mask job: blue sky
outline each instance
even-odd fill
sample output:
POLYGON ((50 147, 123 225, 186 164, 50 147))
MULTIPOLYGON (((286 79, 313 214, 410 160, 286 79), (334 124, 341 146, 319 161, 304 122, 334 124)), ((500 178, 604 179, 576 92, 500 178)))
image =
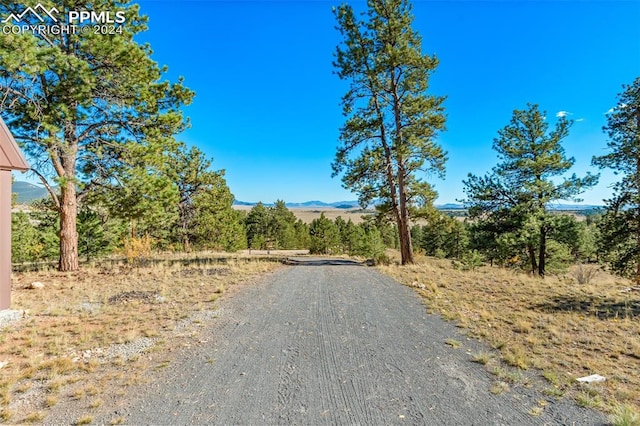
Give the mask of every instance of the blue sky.
MULTIPOLYGON (((331 63, 339 38, 331 8, 340 1, 204 1, 142 0, 141 11, 149 17, 149 30, 139 36, 139 41, 150 42, 157 63, 170 67, 166 77, 173 80, 183 75, 186 85, 197 93, 192 105, 184 110, 191 120, 191 128, 179 137, 188 144, 197 146, 213 159, 215 169, 225 169, 228 184, 238 200, 272 202, 279 198, 291 202, 312 200, 334 201, 356 199, 355 195, 342 188, 340 178, 331 178, 331 164, 337 144, 339 128, 344 121, 339 104, 347 85, 334 75, 331 63)), ((498 162, 491 145, 497 131, 508 123, 514 109, 523 109, 528 102, 540 104, 552 126, 557 113, 564 110, 575 123, 564 145, 567 154, 577 159, 573 171, 583 175, 590 167, 591 155, 605 153, 606 137, 602 131, 606 111, 615 105, 616 95, 640 73, 640 1, 415 1, 414 6, 414 28, 423 36, 423 52, 437 55, 441 62, 431 81, 430 93, 446 96, 447 130, 437 138, 448 154, 446 179, 428 177, 440 194, 437 203, 454 202, 464 196, 461 182, 468 173, 484 174, 498 162)), ((612 172, 605 172, 598 187, 583 194, 584 203, 599 204, 611 195, 612 172)), ((363 9, 365 2, 352 2, 355 8, 363 9)))

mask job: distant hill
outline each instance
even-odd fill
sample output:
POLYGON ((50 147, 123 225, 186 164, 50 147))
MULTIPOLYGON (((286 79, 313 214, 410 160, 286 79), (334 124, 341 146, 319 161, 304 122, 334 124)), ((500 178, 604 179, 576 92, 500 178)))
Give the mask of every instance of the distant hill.
POLYGON ((311 201, 310 201, 299 203, 286 203, 287 207, 333 207, 330 203, 326 203, 321 201, 315 200, 311 201))
MULTIPOLYGON (((17 193, 17 202, 20 204, 27 204, 39 199, 48 197, 48 193, 45 187, 22 181, 13 181, 12 192, 17 193)), ((353 200, 332 202, 330 203, 316 200, 297 203, 286 203, 287 208, 326 208, 349 209, 360 208, 358 201, 353 200)), ((548 209, 556 211, 584 211, 595 210, 603 207, 603 206, 580 204, 549 204, 548 209)), ((456 203, 448 203, 435 206, 440 210, 464 210, 464 205, 456 203)), ((255 206, 258 202, 250 202, 234 200, 234 205, 239 206, 246 206, 250 207, 255 206)), ((273 206, 273 203, 262 203, 266 206, 273 206)))
POLYGON ((44 187, 26 182, 22 181, 14 181, 12 187, 12 192, 17 194, 17 204, 28 204, 34 201, 44 198, 48 197, 48 191, 44 187))
MULTIPOLYGON (((311 208, 315 209, 328 208, 349 209, 360 208, 358 201, 341 201, 329 203, 317 200, 316 200, 297 203, 291 203, 287 202, 286 205, 289 208, 311 208)), ((580 204, 551 204, 547 207, 552 211, 571 211, 576 212, 596 210, 603 207, 603 206, 580 204)), ((463 204, 457 203, 447 203, 434 206, 440 210, 466 210, 463 204)), ((257 204, 257 202, 248 202, 235 200, 233 205, 242 206, 253 206, 257 204)), ((266 206, 273 206, 273 203, 262 203, 266 206)))
POLYGON ((592 210, 603 209, 604 207, 603 205, 571 204, 551 204, 547 206, 549 210, 568 211, 579 211, 592 210))
MULTIPOLYGON (((550 204, 546 207, 550 210, 555 211, 579 211, 594 210, 598 209, 603 208, 603 206, 583 204, 550 204)), ((465 208, 463 204, 451 203, 436 205, 436 208, 440 210, 464 210, 465 208)))
POLYGON ((233 205, 244 206, 253 206, 258 203, 245 202, 236 200, 234 200, 233 205))
POLYGON ((457 210, 464 209, 464 207, 462 204, 448 203, 447 204, 437 205, 435 207, 440 210, 457 210))
MULTIPOLYGON (((343 209, 360 208, 358 201, 341 201, 329 203, 317 200, 295 203, 286 202, 286 206, 289 208, 336 208, 343 209)), ((239 206, 255 206, 258 202, 247 202, 238 200, 234 200, 234 205, 239 206)), ((268 206, 273 206, 273 203, 263 203, 263 205, 268 206)))

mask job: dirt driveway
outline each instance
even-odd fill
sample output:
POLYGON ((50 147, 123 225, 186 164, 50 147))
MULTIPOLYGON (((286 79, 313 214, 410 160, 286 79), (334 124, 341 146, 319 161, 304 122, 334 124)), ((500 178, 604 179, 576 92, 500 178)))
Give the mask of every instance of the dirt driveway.
POLYGON ((489 392, 496 379, 482 365, 472 362, 472 354, 489 349, 459 333, 455 326, 429 314, 411 289, 398 284, 374 269, 344 261, 316 259, 300 261, 269 276, 256 285, 242 287, 220 303, 220 314, 200 335, 201 343, 180 353, 170 367, 131 394, 104 407, 103 417, 94 420, 107 423, 117 415, 128 424, 305 424, 389 425, 394 424, 459 425, 603 424, 606 420, 601 414, 544 396, 531 387, 514 385, 500 395, 489 392))

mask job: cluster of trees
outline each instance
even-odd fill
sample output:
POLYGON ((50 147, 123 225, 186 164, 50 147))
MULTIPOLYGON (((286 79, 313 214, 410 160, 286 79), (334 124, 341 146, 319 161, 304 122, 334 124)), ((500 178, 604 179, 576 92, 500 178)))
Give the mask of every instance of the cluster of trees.
POLYGON ((561 263, 561 259, 590 260, 595 257, 606 262, 615 272, 640 281, 640 78, 636 78, 619 96, 617 105, 607 117, 607 125, 603 128, 609 138, 609 154, 593 157, 592 164, 601 168, 611 168, 622 179, 614 185, 614 196, 606 204, 603 214, 594 223, 578 224, 569 217, 555 216, 548 211, 549 204, 559 200, 576 199, 579 194, 597 183, 598 175, 566 176, 575 160, 566 157, 561 142, 568 134, 571 123, 562 116, 550 132, 545 113, 539 110, 537 105, 530 105, 524 110, 515 110, 510 123, 499 131, 493 145, 501 161, 490 173, 482 177, 471 175, 463 182, 470 215, 475 221, 473 237, 489 243, 479 247, 488 259, 529 265, 529 269, 534 275, 545 276, 548 262, 561 263))
POLYGON ((262 250, 271 249, 309 249, 309 229, 307 224, 296 218, 292 212, 287 209, 284 201, 279 200, 271 207, 266 207, 260 202, 250 210, 245 219, 246 235, 247 247, 251 249, 258 249, 262 250))
MULTIPOLYGON (((531 271, 528 245, 536 231, 530 227, 502 229, 496 226, 496 221, 488 219, 463 219, 449 216, 443 213, 439 213, 424 224, 412 226, 411 231, 413 244, 417 251, 433 257, 454 259, 464 262, 471 258, 478 262, 485 262, 494 265, 527 271, 531 271)), ((584 220, 579 220, 574 215, 557 212, 549 212, 546 219, 550 231, 547 236, 545 254, 545 270, 554 273, 563 271, 572 264, 595 262, 602 258, 606 244, 599 230, 599 225, 602 220, 602 215, 590 215, 584 220)))
POLYGON ((609 137, 610 154, 593 158, 594 166, 612 168, 623 179, 615 185, 613 198, 607 201, 606 211, 596 232, 591 227, 582 229, 570 219, 555 217, 547 210, 550 204, 559 200, 578 200, 578 195, 598 182, 598 175, 566 176, 575 161, 566 156, 561 143, 567 136, 572 122, 562 116, 551 131, 545 115, 535 104, 514 112, 510 123, 499 131, 493 145, 501 161, 485 176, 470 175, 463 183, 466 196, 465 203, 474 222, 465 238, 461 227, 430 213, 435 194, 428 182, 421 180, 425 173, 443 174, 446 154, 433 139, 445 128, 443 98, 427 93, 429 77, 438 65, 437 57, 422 54, 420 37, 412 28, 411 4, 406 0, 368 0, 366 12, 358 16, 348 4, 334 10, 342 40, 336 52, 334 65, 340 78, 349 82, 349 90, 343 97, 343 112, 346 118, 333 166, 335 175, 341 174, 344 186, 357 192, 364 205, 375 199, 381 200, 380 214, 391 218, 397 225, 402 264, 413 263, 413 244, 428 253, 460 256, 466 240, 489 261, 524 266, 535 275, 544 276, 548 267, 572 256, 593 256, 595 234, 602 236, 597 242, 599 251, 615 271, 640 279, 640 77, 620 95, 619 104, 609 116, 605 131, 609 137), (436 223, 444 221, 440 229, 432 226, 409 229, 409 224, 421 219, 436 223))
POLYGON ((429 256, 444 258, 461 259, 467 251, 471 249, 470 242, 470 230, 466 222, 461 221, 443 213, 433 214, 425 224, 414 225, 411 229, 412 242, 417 250, 429 256))
MULTIPOLYGON (((180 150, 174 137, 188 126, 180 108, 190 103, 194 94, 179 81, 173 84, 161 79, 165 70, 152 60, 150 46, 136 43, 135 36, 146 29, 147 18, 139 14, 139 6, 128 2, 110 0, 99 3, 101 8, 124 14, 125 18, 117 34, 106 36, 89 31, 61 32, 57 34, 23 31, 3 35, 0 40, 0 110, 15 138, 27 153, 33 169, 48 190, 59 221, 58 237, 59 269, 65 271, 78 270, 78 217, 81 206, 94 205, 90 198, 101 198, 114 214, 127 215, 134 222, 147 213, 149 204, 162 203, 167 207, 177 202, 173 185, 167 183, 171 176, 166 159, 180 150)), ((21 25, 42 23, 37 15, 21 13, 24 6, 17 2, 1 2, 0 17, 22 16, 21 25)), ((93 2, 76 0, 72 7, 92 10, 93 2)), ((70 24, 67 14, 60 13, 56 22, 60 25, 70 24)), ((64 11, 70 7, 59 4, 59 9, 64 11)))
POLYGON ((525 270, 542 277, 549 271, 556 272, 573 263, 601 261, 609 265, 614 272, 640 280, 640 155, 640 77, 619 95, 618 105, 609 116, 605 130, 610 138, 610 154, 593 158, 593 165, 613 168, 623 179, 614 186, 615 194, 602 211, 580 222, 572 215, 560 214, 549 209, 550 205, 560 200, 578 200, 579 194, 597 183, 598 176, 589 174, 579 178, 574 174, 566 178, 574 160, 566 156, 561 143, 568 133, 572 123, 561 116, 551 131, 544 111, 540 111, 537 105, 529 105, 524 110, 515 110, 509 124, 499 131, 493 145, 501 161, 485 176, 470 175, 463 181, 469 220, 463 222, 439 213, 426 218, 427 225, 415 226, 411 229, 413 244, 427 255, 465 260, 472 253, 493 264, 525 270))
POLYGON ((250 210, 244 220, 246 232, 247 247, 251 249, 307 249, 314 254, 346 254, 380 259, 383 255, 385 247, 396 247, 396 230, 389 222, 377 222, 371 217, 363 223, 355 224, 350 218, 346 221, 341 217, 337 217, 334 222, 328 218, 322 212, 320 217, 313 220, 308 224, 299 219, 288 209, 283 201, 279 200, 271 208, 259 203, 250 210))
POLYGON ((495 252, 501 252, 500 248, 510 247, 510 255, 527 261, 533 274, 545 276, 548 253, 554 249, 547 245, 561 226, 551 218, 548 208, 549 204, 561 200, 575 199, 578 194, 597 183, 598 176, 588 174, 581 178, 574 175, 561 181, 554 179, 566 175, 575 159, 566 157, 561 142, 568 134, 571 123, 564 117, 559 118, 554 129, 550 132, 545 112, 540 111, 537 105, 529 105, 526 110, 515 110, 509 124, 499 131, 493 145, 501 161, 490 173, 484 176, 470 175, 463 183, 467 198, 466 202, 471 217, 479 220, 478 231, 495 235, 495 252))
MULTIPOLYGON (((148 214, 139 214, 134 217, 119 214, 122 210, 113 211, 112 207, 117 201, 106 204, 97 202, 80 207, 77 221, 79 255, 84 259, 89 260, 114 253, 122 253, 128 242, 145 237, 151 241, 154 249, 180 251, 213 249, 233 252, 241 249, 274 250, 306 249, 315 254, 346 254, 381 260, 386 247, 397 247, 397 231, 389 222, 379 223, 371 217, 363 223, 354 224, 351 219, 346 221, 340 217, 332 221, 323 214, 308 224, 297 218, 280 199, 271 207, 259 203, 247 212, 232 209, 233 198, 219 173, 206 172, 201 176, 213 180, 167 210, 157 210, 161 206, 149 206, 148 214)), ((59 258, 58 229, 58 217, 50 200, 40 200, 31 204, 27 211, 12 213, 12 262, 50 261, 59 258)), ((174 185, 175 195, 179 196, 178 185, 174 185)), ((196 187, 194 179, 191 189, 196 187)))
MULTIPOLYGON (((127 183, 117 182, 111 185, 101 184, 79 203, 77 216, 74 222, 77 232, 77 253, 80 257, 89 259, 119 250, 129 241, 146 236, 152 240, 156 249, 165 250, 215 249, 232 251, 245 247, 243 215, 232 208, 234 198, 229 189, 224 178, 224 171, 210 171, 211 163, 199 149, 178 144, 175 151, 165 154, 159 163, 162 167, 147 167, 144 174, 137 170, 128 170, 136 178, 127 183)), ((13 213, 12 220, 13 262, 59 259, 62 254, 59 211, 53 199, 49 198, 32 203, 26 211, 13 213)), ((51 188, 58 195, 58 188, 51 188)))
MULTIPOLYGON (((323 214, 308 224, 299 219, 279 199, 272 207, 259 203, 247 212, 232 209, 232 197, 220 172, 206 172, 198 180, 192 175, 190 197, 184 197, 181 203, 173 204, 173 209, 157 211, 160 206, 148 205, 150 213, 137 215, 135 219, 110 208, 116 201, 80 206, 78 218, 78 245, 81 258, 88 260, 114 253, 121 253, 127 242, 146 235, 151 239, 154 249, 179 251, 208 249, 234 251, 246 248, 260 250, 306 249, 315 254, 345 254, 385 261, 385 248, 399 248, 399 234, 395 225, 381 214, 366 216, 364 221, 357 224, 339 217, 332 221, 323 214)), ((463 261, 475 252, 492 264, 525 270, 530 267, 526 239, 522 235, 533 230, 513 228, 507 233, 498 229, 494 220, 470 220, 459 218, 434 210, 428 217, 410 228, 412 244, 416 251, 426 255, 463 261)), ((549 213, 547 219, 549 231, 546 251, 547 269, 556 273, 574 262, 591 262, 605 257, 606 235, 599 231, 605 216, 595 215, 581 221, 570 215, 549 213)), ((58 217, 50 199, 33 202, 27 211, 12 213, 13 262, 50 261, 59 258, 58 217)), ((204 159, 196 149, 190 151, 197 158, 204 159)), ((181 193, 175 184, 176 197, 181 193)), ((187 185, 180 181, 183 192, 187 185)))
POLYGON ((388 222, 378 221, 373 217, 366 217, 364 222, 355 225, 350 219, 346 221, 339 216, 333 222, 321 213, 321 217, 313 220, 309 226, 310 244, 310 252, 319 254, 340 253, 370 258, 376 261, 386 261, 385 248, 399 248, 398 229, 388 222))

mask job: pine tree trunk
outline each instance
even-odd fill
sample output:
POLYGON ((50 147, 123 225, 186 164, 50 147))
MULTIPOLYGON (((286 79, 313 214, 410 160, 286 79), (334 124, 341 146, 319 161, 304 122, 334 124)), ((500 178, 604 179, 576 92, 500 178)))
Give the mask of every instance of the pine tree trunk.
POLYGON ((413 252, 409 223, 407 199, 404 176, 404 169, 400 166, 398 171, 400 219, 398 225, 398 231, 400 243, 401 259, 402 265, 411 264, 415 263, 413 252))
MULTIPOLYGON (((640 157, 636 157, 636 188, 637 194, 640 194, 640 157)), ((636 245, 639 253, 640 251, 640 215, 637 215, 636 226, 636 245)), ((640 253, 636 259, 636 274, 635 278, 636 284, 640 284, 640 253)), ((640 107, 636 110, 636 114, 637 124, 636 131, 640 133, 640 107)), ((635 207, 638 208, 638 206, 635 207)))
POLYGON ((183 249, 186 253, 191 251, 189 234, 189 221, 187 217, 188 213, 188 209, 185 201, 181 201, 178 207, 179 209, 179 214, 182 234, 183 244, 183 249))
MULTIPOLYGON (((636 284, 640 284, 640 214, 636 214, 636 221, 635 225, 636 229, 636 246, 638 254, 636 256, 636 273, 635 280, 636 284)), ((638 158, 637 163, 637 172, 640 177, 640 158, 638 158)), ((638 183, 638 191, 640 191, 640 183, 638 183)))
POLYGON ((405 176, 405 163, 401 152, 399 148, 403 146, 402 114, 400 108, 400 99, 398 94, 398 90, 395 69, 391 70, 391 79, 393 99, 393 108, 395 125, 396 151, 396 159, 398 171, 397 176, 398 181, 399 203, 399 212, 398 231, 400 243, 401 259, 402 265, 411 264, 415 263, 412 246, 409 225, 409 220, 405 176))
POLYGON ((78 147, 76 137, 76 127, 74 122, 68 122, 65 127, 65 140, 68 145, 57 152, 59 157, 54 158, 54 166, 61 179, 59 206, 60 224, 59 235, 60 253, 58 271, 75 271, 79 269, 78 248, 77 219, 78 209, 77 205, 76 170, 77 153, 78 147))
POLYGON ((410 232, 406 215, 402 215, 406 217, 400 220, 399 234, 401 257, 401 261, 402 265, 413 264, 415 263, 410 232))
POLYGON ((540 231, 539 257, 538 264, 538 275, 544 279, 545 274, 546 240, 546 228, 543 226, 540 231))
POLYGON ((60 253, 58 271, 75 271, 79 269, 78 250, 77 245, 78 239, 76 219, 77 215, 76 189, 74 184, 70 182, 61 188, 59 234, 60 253))
POLYGON ((532 275, 536 275, 538 271, 538 266, 537 266, 535 249, 533 245, 529 244, 528 245, 528 250, 531 263, 532 271, 532 275))
MULTIPOLYGON (((404 194, 401 185, 397 185, 401 188, 400 197, 400 203, 398 200, 398 193, 395 182, 393 168, 393 156, 390 148, 387 142, 386 129, 382 123, 380 127, 381 137, 381 142, 383 147, 385 158, 385 169, 391 204, 394 219, 398 228, 398 232, 400 241, 401 257, 401 261, 404 266, 406 255, 406 248, 402 243, 408 239, 402 237, 404 228, 409 232, 408 224, 403 227, 403 216, 402 201, 404 194)), ((414 263, 411 245, 411 238, 409 233, 408 240, 409 245, 408 252, 410 253, 411 263, 414 263)), ((383 123, 382 115, 376 99, 374 99, 376 107, 376 112, 380 118, 380 122, 383 123)), ((404 223, 407 224, 408 220, 406 212, 406 201, 405 204, 405 216, 404 223)), ((401 174, 398 171, 398 176, 401 174)))
MULTIPOLYGON (((639 249, 640 249, 640 215, 637 215, 636 226, 636 244, 639 249)), ((638 256, 637 254, 636 265, 636 273, 635 280, 636 284, 640 284, 640 257, 640 253, 638 256)))

